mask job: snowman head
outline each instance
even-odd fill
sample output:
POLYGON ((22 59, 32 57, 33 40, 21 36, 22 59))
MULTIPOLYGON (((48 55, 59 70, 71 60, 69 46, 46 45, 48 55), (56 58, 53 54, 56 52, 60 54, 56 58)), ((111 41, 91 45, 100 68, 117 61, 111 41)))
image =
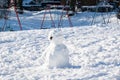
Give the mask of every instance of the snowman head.
POLYGON ((48 38, 50 41, 56 44, 61 44, 63 40, 62 31, 61 31, 54 30, 50 31, 48 38))

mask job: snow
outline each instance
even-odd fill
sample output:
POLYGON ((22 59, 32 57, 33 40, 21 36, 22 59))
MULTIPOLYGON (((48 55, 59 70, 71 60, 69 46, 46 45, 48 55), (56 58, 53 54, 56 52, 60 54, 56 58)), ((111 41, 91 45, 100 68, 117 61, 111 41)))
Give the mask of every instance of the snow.
MULTIPOLYGON (((0 79, 5 80, 58 80, 120 80, 120 29, 119 20, 116 19, 115 14, 114 12, 107 13, 112 16, 110 16, 110 22, 107 24, 103 24, 102 20, 101 13, 97 13, 95 17, 94 23, 92 26, 91 23, 94 13, 90 12, 81 12, 71 17, 71 20, 74 26, 75 27, 69 27, 69 23, 68 22, 67 17, 63 17, 62 27, 58 28, 51 28, 51 23, 49 14, 46 14, 46 20, 44 23, 44 27, 48 27, 51 29, 40 29, 40 26, 42 19, 44 11, 38 12, 33 12, 25 11, 24 15, 19 15, 24 30, 20 31, 14 12, 11 12, 11 16, 9 21, 8 22, 14 31, 5 31, 0 32, 0 79), (51 43, 48 38, 49 32, 54 31, 52 30, 56 30, 56 33, 60 33, 60 31, 64 39, 62 39, 64 44, 68 47, 69 53, 69 63, 72 65, 76 66, 80 66, 82 68, 62 68, 46 69, 44 65, 43 66, 44 59, 40 59, 46 49, 50 44, 51 43)), ((52 16, 54 16, 55 24, 57 27, 59 16, 58 18, 60 12, 57 13, 53 12, 52 16)), ((105 18, 106 23, 108 21, 108 17, 107 14, 103 13, 105 18)))

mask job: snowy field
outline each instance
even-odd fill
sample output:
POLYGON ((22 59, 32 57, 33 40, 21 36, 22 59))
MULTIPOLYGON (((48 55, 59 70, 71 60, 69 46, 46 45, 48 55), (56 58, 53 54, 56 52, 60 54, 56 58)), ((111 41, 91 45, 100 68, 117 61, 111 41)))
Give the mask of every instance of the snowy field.
MULTIPOLYGON (((46 14, 46 20, 44 23, 44 27, 48 26, 51 29, 40 29, 40 26, 42 21, 43 13, 45 12, 30 12, 26 11, 23 15, 20 15, 21 22, 24 30, 23 31, 19 31, 19 27, 17 23, 16 18, 13 11, 11 14, 10 21, 9 19, 8 23, 12 28, 14 31, 9 32, 11 31, 0 32, 0 80, 120 80, 120 25, 118 24, 120 20, 117 20, 114 13, 104 14, 104 16, 106 23, 109 22, 108 24, 103 24, 103 18, 100 13, 96 13, 95 19, 93 25, 91 25, 93 18, 94 13, 86 12, 82 13, 78 13, 75 15, 71 17, 71 20, 74 26, 75 27, 69 27, 69 24, 66 16, 63 17, 62 24, 61 24, 63 28, 51 28, 51 23, 49 14, 46 14), (49 69, 45 69, 42 65, 40 57, 49 45, 50 41, 48 40, 48 36, 49 32, 54 29, 58 31, 58 34, 61 30, 61 33, 64 38, 64 39, 63 43, 68 47, 69 51, 69 57, 71 65, 80 66, 80 68, 75 68, 49 69)), ((52 12, 55 14, 52 14, 53 17, 56 24, 55 24, 57 27, 58 20, 61 12, 52 12)))

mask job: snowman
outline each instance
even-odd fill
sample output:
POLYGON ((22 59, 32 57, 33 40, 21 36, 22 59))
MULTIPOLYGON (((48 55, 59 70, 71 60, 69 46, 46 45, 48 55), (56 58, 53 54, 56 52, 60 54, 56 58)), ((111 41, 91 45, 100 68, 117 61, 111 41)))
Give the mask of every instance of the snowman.
POLYGON ((42 55, 45 59, 45 64, 50 68, 65 68, 70 66, 69 61, 69 51, 67 47, 63 42, 63 38, 64 39, 60 32, 61 32, 60 30, 59 32, 54 30, 50 32, 48 38, 50 40, 50 44, 46 50, 45 51, 43 55, 42 55))

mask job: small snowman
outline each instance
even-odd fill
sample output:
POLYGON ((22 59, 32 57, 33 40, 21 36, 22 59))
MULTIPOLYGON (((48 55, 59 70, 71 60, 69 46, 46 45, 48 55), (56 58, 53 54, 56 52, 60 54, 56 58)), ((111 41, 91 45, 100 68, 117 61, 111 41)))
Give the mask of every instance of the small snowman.
POLYGON ((63 42, 63 38, 64 39, 60 32, 62 31, 59 32, 54 30, 55 31, 51 31, 48 37, 49 41, 50 39, 50 44, 46 50, 43 55, 45 58, 45 64, 50 68, 65 68, 70 66, 69 61, 69 51, 67 47, 63 42))

